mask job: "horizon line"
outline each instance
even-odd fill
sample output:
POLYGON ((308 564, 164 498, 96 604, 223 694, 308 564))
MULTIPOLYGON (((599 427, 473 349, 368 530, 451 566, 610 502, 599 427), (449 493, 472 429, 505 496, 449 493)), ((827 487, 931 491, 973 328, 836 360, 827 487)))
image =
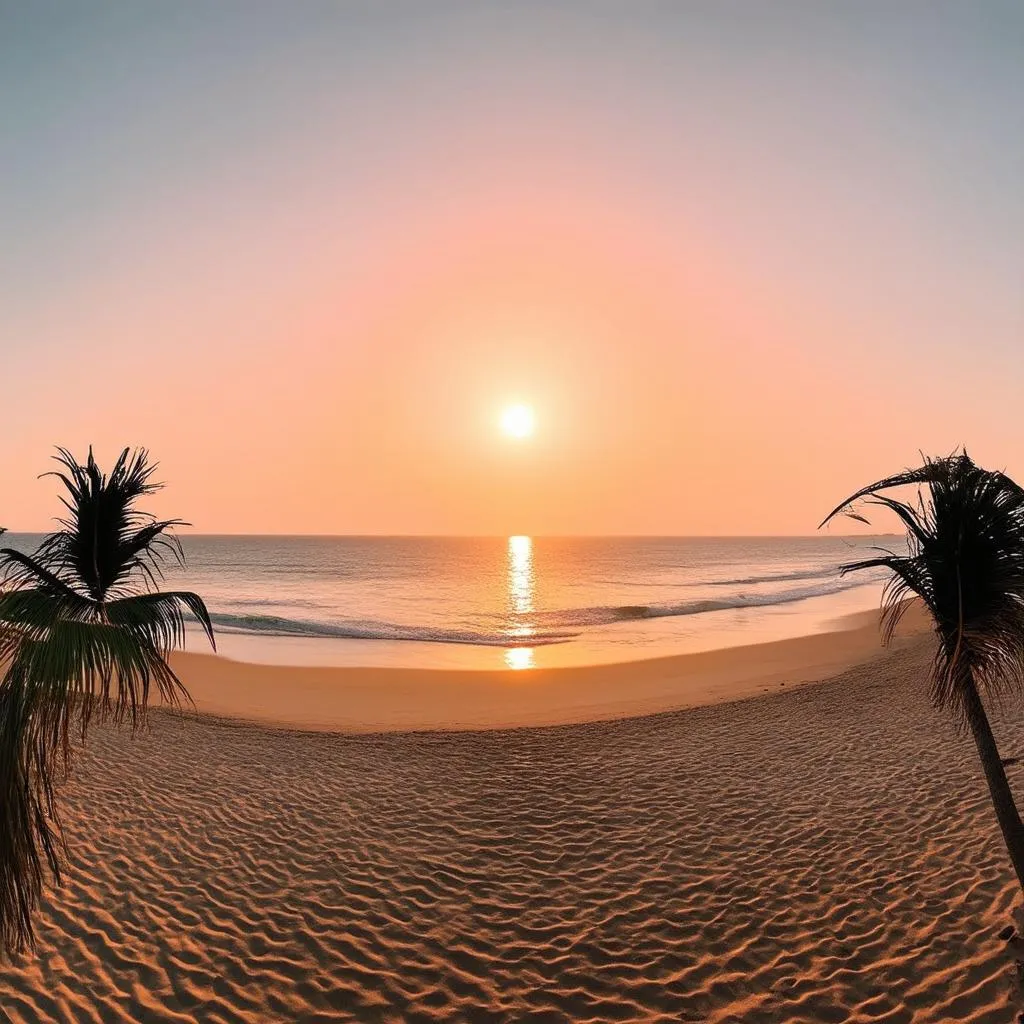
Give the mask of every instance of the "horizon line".
MULTIPOLYGON (((904 536, 898 530, 847 534, 823 532, 803 533, 674 534, 662 533, 424 533, 300 533, 193 532, 178 534, 183 538, 249 538, 254 539, 277 538, 339 539, 507 539, 511 537, 524 536, 534 539, 565 539, 682 540, 721 539, 740 540, 779 539, 819 539, 829 537, 838 539, 904 536)), ((5 528, 6 535, 44 536, 55 531, 5 528)))

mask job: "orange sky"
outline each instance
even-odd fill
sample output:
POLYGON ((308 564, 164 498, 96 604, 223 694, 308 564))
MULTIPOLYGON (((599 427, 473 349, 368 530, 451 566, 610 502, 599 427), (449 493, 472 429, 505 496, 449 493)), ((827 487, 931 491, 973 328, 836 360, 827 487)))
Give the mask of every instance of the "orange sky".
POLYGON ((209 532, 410 533, 807 533, 847 491, 929 452, 967 443, 975 457, 1024 476, 1024 431, 1021 427, 1024 246, 1022 68, 1005 36, 1022 21, 1011 5, 992 4, 974 21, 957 5, 904 6, 878 34, 879 11, 830 17, 803 4, 779 5, 777 18, 736 23, 713 5, 650 6, 650 19, 627 19, 595 6, 445 7, 446 17, 346 12, 311 4, 288 19, 271 6, 221 4, 209 20, 183 12, 143 20, 113 6, 94 24, 38 25, 28 13, 0 38, 0 105, 11 105, 12 160, 0 161, 0 219, 19 242, 0 257, 0 327, 8 388, 0 523, 39 530, 57 510, 52 481, 36 480, 54 443, 111 457, 123 443, 150 446, 170 486, 154 506, 209 532), (509 442, 495 427, 502 407, 515 400, 535 407, 539 429, 529 442, 509 442))

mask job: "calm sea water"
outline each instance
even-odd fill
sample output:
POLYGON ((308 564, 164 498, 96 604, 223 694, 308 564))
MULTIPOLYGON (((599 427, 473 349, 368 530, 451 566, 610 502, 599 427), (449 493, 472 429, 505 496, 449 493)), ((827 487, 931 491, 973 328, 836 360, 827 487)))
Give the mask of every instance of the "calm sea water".
MULTIPOLYGON (((840 616, 878 606, 880 583, 857 576, 839 578, 838 565, 862 556, 871 546, 900 544, 895 538, 533 538, 418 538, 185 536, 186 569, 169 571, 166 586, 194 589, 206 599, 217 627, 219 651, 233 658, 274 663, 509 668, 608 662, 711 649, 805 634, 826 628, 840 616)), ((40 538, 30 535, 6 535, 10 545, 30 551, 40 538)))

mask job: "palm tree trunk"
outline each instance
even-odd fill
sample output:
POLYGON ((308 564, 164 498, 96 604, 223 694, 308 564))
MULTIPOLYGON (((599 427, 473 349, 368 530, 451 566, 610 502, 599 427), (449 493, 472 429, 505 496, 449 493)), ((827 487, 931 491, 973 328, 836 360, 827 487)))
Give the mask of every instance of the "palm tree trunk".
POLYGON ((968 720, 985 774, 996 815, 1021 888, 1024 891, 1024 827, 1014 799, 985 709, 972 677, 968 677, 965 689, 965 702, 968 720))

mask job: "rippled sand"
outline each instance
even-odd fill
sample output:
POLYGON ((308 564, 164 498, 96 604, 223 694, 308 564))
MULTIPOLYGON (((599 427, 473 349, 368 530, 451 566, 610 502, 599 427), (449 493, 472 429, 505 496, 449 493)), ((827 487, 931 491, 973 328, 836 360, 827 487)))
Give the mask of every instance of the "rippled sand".
MULTIPOLYGON (((827 684, 736 703, 617 722, 515 731, 351 736, 292 732, 157 714, 149 734, 135 738, 98 728, 64 797, 72 863, 39 921, 39 953, 0 969, 0 1006, 11 1021, 665 1021, 1011 1021, 1006 948, 996 933, 1006 923, 1015 888, 971 745, 926 706, 922 692, 927 646, 922 642, 827 684)), ((1024 730, 1001 723, 1004 754, 1024 753, 1024 730)))

